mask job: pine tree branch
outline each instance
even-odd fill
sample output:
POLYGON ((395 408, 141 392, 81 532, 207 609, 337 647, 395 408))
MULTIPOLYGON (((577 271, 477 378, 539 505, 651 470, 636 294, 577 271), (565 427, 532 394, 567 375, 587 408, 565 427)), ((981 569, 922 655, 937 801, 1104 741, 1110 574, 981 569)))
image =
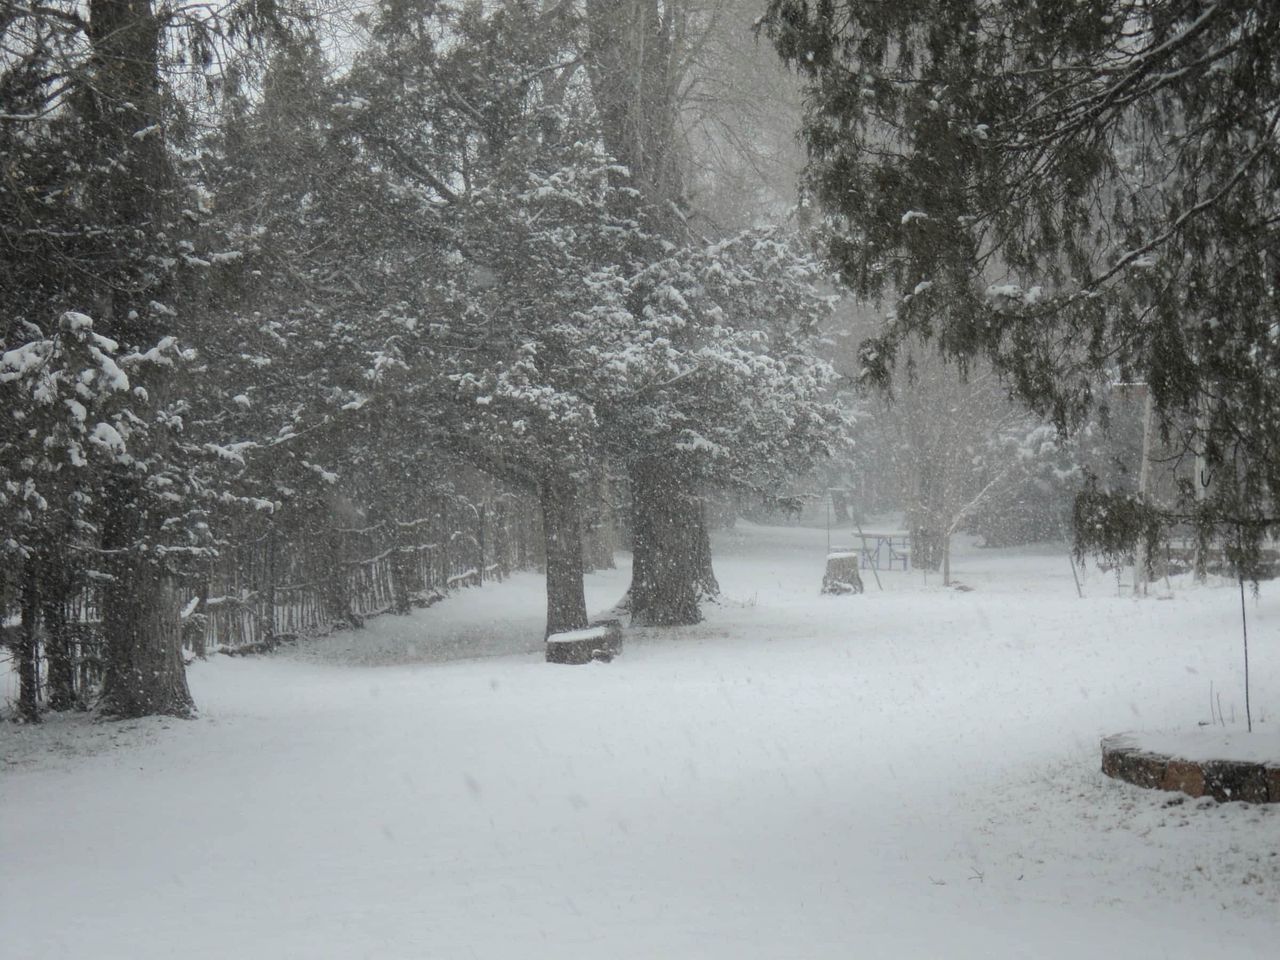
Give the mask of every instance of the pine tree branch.
POLYGON ((461 197, 423 164, 394 142, 377 134, 365 132, 360 134, 366 141, 387 151, 402 165, 407 172, 426 183, 451 205, 460 203, 461 197))
POLYGON ((1090 282, 1089 286, 1095 288, 1105 283, 1136 260, 1162 246, 1179 233, 1188 222, 1219 203, 1236 187, 1260 158, 1276 149, 1274 138, 1280 123, 1280 110, 1277 110, 1272 116, 1258 146, 1235 171, 1218 191, 1187 209, 1164 231, 1146 243, 1125 253, 1111 268, 1090 282))

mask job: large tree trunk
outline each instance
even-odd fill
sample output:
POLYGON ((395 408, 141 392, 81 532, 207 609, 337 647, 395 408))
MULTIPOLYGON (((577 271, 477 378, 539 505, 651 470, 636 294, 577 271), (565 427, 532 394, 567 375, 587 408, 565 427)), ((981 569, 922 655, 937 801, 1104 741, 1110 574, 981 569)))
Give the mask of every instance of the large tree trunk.
POLYGON ((670 213, 670 204, 683 193, 683 168, 678 154, 677 121, 679 92, 685 66, 685 22, 688 12, 686 3, 651 0, 587 0, 589 38, 585 58, 604 139, 609 151, 630 169, 631 184, 640 191, 648 214, 665 223, 670 213))
POLYGON ((941 569, 947 537, 945 533, 938 525, 922 521, 910 524, 909 532, 911 539, 911 565, 922 570, 935 572, 941 569))
POLYGON ((35 558, 28 558, 23 571, 20 604, 21 618, 17 651, 19 686, 18 712, 21 720, 34 724, 40 720, 38 696, 39 686, 39 580, 35 558))
MULTIPOLYGON (((322 536, 325 544, 324 571, 326 612, 330 623, 336 627, 362 627, 362 619, 354 613, 350 576, 346 560, 346 543, 343 533, 332 528, 322 536)), ((336 517, 329 522, 336 523, 336 517)))
POLYGON ((162 235, 164 199, 168 184, 158 66, 160 25, 149 0, 90 0, 88 36, 92 49, 93 70, 85 84, 80 100, 92 134, 96 165, 89 199, 97 223, 103 227, 96 256, 100 286, 94 313, 101 329, 126 348, 149 349, 163 332, 150 305, 162 285, 152 262, 162 235))
MULTIPOLYGON (((678 129, 679 98, 689 60, 689 5, 681 1, 661 3, 656 0, 587 0, 589 37, 585 58, 605 145, 631 173, 627 182, 637 193, 620 192, 624 205, 618 214, 643 217, 651 228, 664 237, 679 241, 688 231, 679 209, 684 201, 685 166, 678 129)), ((711 566, 709 541, 702 502, 691 479, 679 469, 676 451, 655 453, 632 465, 632 507, 633 575, 628 600, 633 623, 660 625, 690 624, 700 621, 699 596, 719 592, 711 566)), ((634 250, 635 255, 646 258, 650 251, 634 250)))
POLYGON ((261 588, 262 596, 259 607, 259 634, 273 645, 277 634, 276 623, 277 546, 277 534, 273 523, 267 534, 265 581, 261 588))
POLYGON ((547 609, 546 635, 583 628, 588 625, 584 590, 580 507, 573 483, 567 477, 548 477, 540 486, 539 493, 543 517, 543 527, 546 550, 546 575, 547 609))
POLYGON ((496 576, 499 581, 504 580, 510 576, 511 570, 511 511, 505 499, 499 499, 494 508, 495 519, 493 530, 493 550, 496 567, 496 576))
POLYGON ((64 557, 56 552, 44 558, 40 606, 44 631, 47 680, 48 706, 54 710, 66 710, 76 705, 75 670, 72 643, 67 621, 66 608, 69 579, 63 567, 64 557))
MULTIPOLYGON (((106 644, 106 667, 101 702, 102 715, 121 719, 155 715, 190 717, 194 706, 186 681, 182 650, 178 595, 168 574, 131 550, 117 556, 112 565, 113 580, 107 586, 103 614, 103 627, 106 644)), ((130 522, 121 518, 124 510, 113 510, 113 526, 130 522)), ((119 530, 111 537, 104 530, 104 540, 119 542, 119 530)))
POLYGON ((835 522, 843 526, 851 522, 848 492, 842 489, 832 489, 830 493, 835 522))
MULTIPOLYGON (((102 282, 95 311, 104 332, 126 348, 149 349, 161 335, 160 312, 150 308, 162 285, 154 275, 154 258, 161 235, 167 177, 158 66, 160 26, 150 0, 90 0, 88 33, 93 65, 80 98, 92 132, 97 180, 89 196, 96 222, 102 225, 99 274, 102 282)), ((103 624, 106 668, 102 696, 103 713, 124 718, 152 714, 189 716, 193 706, 185 679, 176 596, 166 574, 143 558, 141 549, 161 528, 140 478, 129 474, 109 482, 101 545, 109 556, 112 578, 104 592, 103 624)), ((157 384, 148 384, 154 397, 157 384)))
POLYGON ((688 625, 701 621, 699 601, 702 596, 718 594, 718 585, 711 566, 710 546, 702 502, 691 482, 678 468, 663 460, 651 459, 636 463, 631 470, 632 503, 633 569, 628 601, 633 623, 645 625, 688 625))
MULTIPOLYGON (((643 218, 658 235, 677 241, 688 233, 680 208, 684 201, 685 166, 678 129, 681 90, 689 60, 689 3, 652 0, 587 0, 589 38, 584 57, 606 147, 630 172, 626 184, 636 192, 620 191, 619 215, 643 218)), ((628 600, 633 622, 645 624, 688 624, 700 621, 699 595, 719 592, 710 564, 710 549, 702 502, 691 480, 676 467, 677 452, 655 452, 631 467, 634 572, 628 600)), ((652 252, 638 248, 630 252, 643 260, 652 252)))
POLYGON ((102 715, 121 719, 155 715, 186 717, 192 716, 194 705, 187 685, 182 654, 177 593, 170 582, 157 571, 157 583, 127 599, 117 596, 106 606, 104 626, 108 637, 117 638, 108 653, 101 705, 102 715), (119 642, 120 638, 128 639, 127 646, 119 642))
POLYGON ((935 572, 941 570, 948 519, 943 519, 944 512, 940 505, 941 497, 936 487, 937 483, 932 471, 918 466, 915 480, 917 493, 915 503, 909 506, 906 518, 911 539, 911 565, 921 570, 935 572))
POLYGON ((391 612, 398 615, 407 615, 412 611, 411 590, 412 567, 417 555, 413 552, 412 532, 416 528, 403 526, 392 517, 387 520, 391 531, 390 577, 392 592, 392 603, 391 612))
POLYGON ((615 568, 614 554, 618 546, 618 539, 610 488, 607 478, 602 478, 596 486, 596 494, 583 511, 583 523, 584 565, 587 570, 603 570, 615 568))
POLYGON ((202 660, 207 658, 208 613, 208 598, 212 569, 202 576, 198 586, 195 606, 182 624, 183 646, 191 650, 194 656, 202 660))

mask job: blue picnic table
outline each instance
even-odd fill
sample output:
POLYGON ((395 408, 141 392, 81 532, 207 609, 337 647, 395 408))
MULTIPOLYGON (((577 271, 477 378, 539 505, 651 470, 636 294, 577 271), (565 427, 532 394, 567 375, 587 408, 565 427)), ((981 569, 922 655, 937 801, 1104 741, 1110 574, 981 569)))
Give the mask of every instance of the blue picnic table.
POLYGON ((910 534, 903 531, 858 531, 853 535, 861 541, 860 562, 863 569, 889 570, 898 569, 905 571, 910 569, 910 534))

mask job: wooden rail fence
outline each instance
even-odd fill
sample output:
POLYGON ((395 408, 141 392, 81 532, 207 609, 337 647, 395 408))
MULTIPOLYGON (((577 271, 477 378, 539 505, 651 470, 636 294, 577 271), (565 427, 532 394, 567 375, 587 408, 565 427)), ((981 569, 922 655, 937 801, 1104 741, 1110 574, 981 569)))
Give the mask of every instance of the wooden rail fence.
MULTIPOLYGON (((433 499, 425 516, 407 520, 387 519, 360 527, 332 527, 285 534, 262 529, 224 545, 204 576, 187 580, 182 615, 184 649, 195 658, 215 652, 238 653, 263 652, 281 643, 338 626, 358 626, 368 617, 431 605, 456 590, 506 578, 512 571, 541 564, 540 519, 534 504, 508 493, 475 502, 457 495, 433 499)), ((74 593, 63 608, 77 697, 87 701, 102 678, 101 626, 101 586, 92 581, 74 593)))

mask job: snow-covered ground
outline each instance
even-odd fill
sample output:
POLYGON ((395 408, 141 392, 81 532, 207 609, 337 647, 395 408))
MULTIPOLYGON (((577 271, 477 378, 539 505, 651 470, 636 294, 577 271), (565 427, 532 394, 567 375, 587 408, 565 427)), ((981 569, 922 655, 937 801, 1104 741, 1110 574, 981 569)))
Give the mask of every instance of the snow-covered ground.
MULTIPOLYGON (((827 535, 821 530, 744 526, 719 538, 717 566, 726 598, 698 628, 628 633, 623 656, 609 665, 553 666, 540 662, 541 580, 529 574, 464 594, 407 618, 385 617, 273 658, 216 658, 189 671, 200 720, 91 725, 74 718, 0 730, 0 957, 180 960, 741 958, 1276 957, 1280 934, 1280 808, 1184 799, 1104 779, 1099 772, 1098 738, 1124 730, 1186 730, 1210 719, 1210 683, 1226 717, 1243 721, 1238 594, 1233 587, 1176 583, 1169 599, 1118 598, 1114 578, 1091 571, 1079 600, 1062 549, 960 550, 955 573, 972 591, 947 590, 915 573, 888 573, 862 597, 819 597, 827 535)), ((1276 742, 1280 721, 1280 591, 1267 583, 1250 602, 1255 735, 1276 742)), ((589 603, 609 608, 625 589, 626 569, 589 577, 589 603)))

